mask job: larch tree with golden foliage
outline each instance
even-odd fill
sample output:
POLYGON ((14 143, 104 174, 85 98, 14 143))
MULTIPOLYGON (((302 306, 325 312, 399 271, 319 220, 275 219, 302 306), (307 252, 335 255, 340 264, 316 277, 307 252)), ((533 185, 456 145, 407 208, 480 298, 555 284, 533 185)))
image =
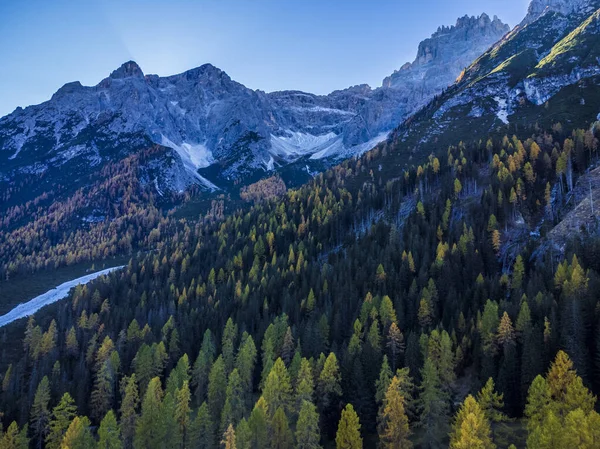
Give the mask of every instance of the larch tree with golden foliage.
POLYGON ((495 449, 496 447, 492 440, 490 424, 474 397, 469 394, 461 406, 455 417, 450 436, 450 449, 495 449))
POLYGON ((384 401, 384 405, 379 418, 379 436, 382 447, 389 449, 408 449, 412 447, 409 437, 411 433, 409 427, 408 419, 405 409, 405 399, 402 395, 400 389, 400 382, 397 376, 394 376, 391 381, 386 393, 384 401))

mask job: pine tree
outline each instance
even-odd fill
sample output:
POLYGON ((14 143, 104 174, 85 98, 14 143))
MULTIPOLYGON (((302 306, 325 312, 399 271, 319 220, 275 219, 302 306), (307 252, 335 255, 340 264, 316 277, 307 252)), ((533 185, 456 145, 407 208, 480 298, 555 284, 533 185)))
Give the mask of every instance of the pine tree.
POLYGON ((50 399, 50 389, 48 377, 44 375, 37 388, 31 410, 31 426, 32 432, 37 443, 37 447, 41 449, 42 444, 49 432, 50 411, 48 410, 50 399))
POLYGON ((171 393, 169 394, 175 395, 176 390, 182 388, 183 384, 190 381, 190 368, 189 359, 187 354, 183 354, 179 360, 176 366, 169 375, 167 382, 166 393, 171 393))
POLYGON ((291 449, 293 445, 293 435, 289 427, 288 419, 284 411, 283 407, 279 407, 274 414, 271 424, 272 433, 271 438, 271 449, 291 449))
POLYGON ((73 399, 69 393, 65 393, 62 397, 58 405, 53 409, 51 418, 49 424, 49 432, 46 438, 46 449, 59 449, 60 447, 65 433, 70 424, 77 413, 77 408, 73 399))
POLYGON ((102 420, 98 432, 99 440, 98 445, 98 449, 119 449, 124 448, 120 438, 120 430, 114 413, 111 409, 102 420))
POLYGON ((509 344, 514 344, 516 339, 515 331, 513 327, 512 322, 506 311, 504 312, 498 326, 497 334, 497 338, 498 344, 502 347, 509 344))
POLYGON ((511 287, 515 290, 520 290, 522 287, 523 281, 525 274, 525 269, 522 256, 518 255, 514 264, 513 269, 512 283, 511 287))
POLYGON ((9 364, 9 365, 2 380, 2 392, 7 392, 9 388, 12 378, 12 364, 9 364))
POLYGON ((163 445, 168 449, 175 449, 181 446, 181 435, 179 432, 179 427, 176 418, 176 406, 175 399, 172 394, 168 392, 164 394, 160 409, 160 420, 159 424, 163 430, 163 445))
POLYGON ((525 408, 525 415, 527 418, 527 426, 530 433, 536 428, 540 426, 549 410, 551 399, 551 395, 550 390, 546 381, 542 376, 538 375, 534 380, 529 389, 526 407, 525 408))
POLYGON ((410 433, 408 418, 406 414, 404 404, 405 402, 400 390, 400 381, 395 375, 391 380, 385 396, 383 409, 380 414, 379 419, 379 436, 381 444, 384 448, 395 449, 407 449, 413 447, 409 439, 410 433))
POLYGON ((363 449, 363 441, 360 433, 361 427, 358 416, 353 408, 352 404, 348 403, 342 412, 337 431, 335 440, 336 440, 336 449, 363 449))
POLYGON ((319 423, 319 416, 315 405, 308 401, 304 400, 299 411, 298 420, 296 427, 296 449, 321 449, 321 445, 319 443, 320 438, 319 423))
POLYGON ((281 352, 281 356, 283 361, 286 366, 289 366, 293 356, 294 350, 294 340, 292 334, 291 329, 288 325, 284 338, 281 352))
POLYGON ((257 350, 252 336, 245 333, 242 339, 242 343, 238 352, 235 365, 243 382, 244 388, 246 393, 250 393, 252 388, 252 384, 255 365, 256 364, 257 350))
POLYGON ((450 436, 450 449, 466 449, 470 448, 493 449, 496 447, 492 441, 490 424, 474 397, 469 394, 461 406, 455 417, 450 436))

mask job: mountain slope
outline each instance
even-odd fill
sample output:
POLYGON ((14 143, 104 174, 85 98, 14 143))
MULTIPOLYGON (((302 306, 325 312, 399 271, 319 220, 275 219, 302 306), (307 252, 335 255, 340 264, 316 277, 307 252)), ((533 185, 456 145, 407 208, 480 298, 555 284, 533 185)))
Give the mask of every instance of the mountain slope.
POLYGON ((600 92, 598 79, 600 73, 598 21, 600 2, 592 0, 578 2, 551 2, 540 12, 534 1, 525 21, 509 33, 468 67, 454 85, 395 130, 392 140, 411 152, 427 151, 439 144, 451 142, 454 136, 469 131, 472 137, 483 136, 491 132, 502 132, 537 123, 543 127, 564 120, 592 122, 600 110, 600 92), (550 112, 547 103, 554 106, 550 112))

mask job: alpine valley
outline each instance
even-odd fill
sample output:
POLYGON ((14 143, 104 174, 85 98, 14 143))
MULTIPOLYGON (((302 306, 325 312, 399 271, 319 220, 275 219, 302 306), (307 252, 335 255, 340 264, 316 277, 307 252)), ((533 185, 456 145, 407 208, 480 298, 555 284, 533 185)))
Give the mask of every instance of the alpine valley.
POLYGON ((298 91, 266 92, 249 89, 209 63, 174 76, 145 75, 135 61, 126 62, 94 87, 68 82, 45 103, 16 110, 0 120, 0 424, 0 449, 51 448, 360 449, 364 448, 600 449, 600 215, 600 0, 532 0, 525 18, 512 29, 495 16, 460 17, 453 26, 442 26, 418 46, 416 58, 385 78, 377 89, 362 84, 321 96, 298 91))

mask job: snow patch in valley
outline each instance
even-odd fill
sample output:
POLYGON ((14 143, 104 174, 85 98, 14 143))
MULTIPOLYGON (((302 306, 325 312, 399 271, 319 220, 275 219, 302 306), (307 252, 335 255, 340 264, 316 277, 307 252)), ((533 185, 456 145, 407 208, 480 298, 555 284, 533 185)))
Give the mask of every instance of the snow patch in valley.
POLYGON ((36 297, 25 303, 20 304, 14 308, 8 313, 0 317, 0 327, 4 326, 19 319, 32 315, 44 306, 51 304, 67 297, 71 289, 76 286, 81 284, 85 284, 101 276, 120 269, 125 265, 113 267, 90 274, 66 282, 54 288, 43 294, 36 297))
POLYGON ((276 136, 272 134, 270 139, 271 147, 271 153, 275 156, 281 157, 285 159, 295 159, 305 155, 326 154, 332 153, 337 149, 342 149, 343 145, 341 137, 332 132, 322 135, 314 135, 306 133, 288 131, 288 136, 276 136))
POLYGON ((359 155, 374 148, 377 144, 388 138, 389 131, 382 132, 368 141, 354 146, 347 147, 343 142, 343 137, 332 132, 322 135, 314 135, 306 133, 288 131, 288 136, 282 136, 282 137, 271 135, 271 152, 274 156, 290 160, 294 160, 304 156, 310 155, 310 160, 317 160, 332 157, 345 157, 359 155))
POLYGON ((212 190, 218 190, 217 186, 199 174, 198 169, 210 166, 215 161, 211 152, 204 144, 191 144, 184 141, 181 145, 177 145, 165 136, 161 134, 161 145, 171 148, 177 152, 181 159, 186 170, 190 172, 193 176, 193 177, 212 190))
POLYGON ((497 96, 493 98, 498 104, 498 110, 496 114, 499 120, 500 120, 505 124, 509 124, 508 117, 507 100, 497 96))
POLYGON ((293 106, 291 109, 295 111, 302 112, 320 112, 337 114, 342 115, 346 115, 353 116, 356 114, 351 111, 348 111, 339 109, 329 108, 320 106, 306 107, 301 107, 293 106))

